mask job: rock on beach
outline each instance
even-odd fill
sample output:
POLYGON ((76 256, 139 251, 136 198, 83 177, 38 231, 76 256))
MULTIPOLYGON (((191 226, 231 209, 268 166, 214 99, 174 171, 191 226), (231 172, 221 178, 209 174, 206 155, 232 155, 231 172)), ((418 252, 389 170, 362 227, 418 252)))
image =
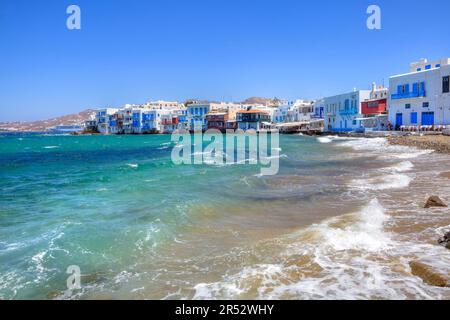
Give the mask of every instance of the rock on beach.
POLYGON ((429 197, 424 206, 424 208, 439 207, 449 207, 437 196, 432 196, 430 197, 429 197))
POLYGON ((447 270, 443 270, 430 264, 426 262, 415 260, 417 261, 411 261, 409 265, 410 265, 412 274, 422 279, 426 283, 431 286, 444 287, 450 287, 450 276, 447 270))

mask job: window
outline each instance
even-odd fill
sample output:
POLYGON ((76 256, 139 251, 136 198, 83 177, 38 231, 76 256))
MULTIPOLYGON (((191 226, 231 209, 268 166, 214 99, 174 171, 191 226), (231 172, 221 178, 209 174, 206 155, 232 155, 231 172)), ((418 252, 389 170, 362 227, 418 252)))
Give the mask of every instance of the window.
POLYGON ((379 104, 379 102, 377 101, 370 101, 370 103, 369 101, 367 105, 368 107, 369 108, 378 108, 379 104))
POLYGON ((411 124, 417 124, 417 112, 413 112, 412 114, 411 112, 411 124))
POLYGON ((401 89, 400 93, 403 94, 409 93, 409 84, 404 85, 400 86, 400 91, 401 89))
POLYGON ((423 102, 423 108, 428 108, 429 106, 429 102, 423 102))
POLYGON ((431 65, 426 65, 425 68, 425 70, 430 70, 431 69, 431 65))
POLYGON ((419 82, 418 84, 418 88, 419 92, 423 92, 425 89, 425 82, 419 82))
POLYGON ((436 64, 436 68, 440 68, 441 66, 441 64, 436 64))
POLYGON ((417 72, 419 72, 423 70, 421 68, 417 68, 417 72))
POLYGON ((405 107, 405 109, 411 109, 411 104, 406 104, 405 107))
POLYGON ((443 77, 443 93, 449 93, 450 89, 449 91, 450 87, 449 89, 450 76, 445 76, 447 77, 443 77))

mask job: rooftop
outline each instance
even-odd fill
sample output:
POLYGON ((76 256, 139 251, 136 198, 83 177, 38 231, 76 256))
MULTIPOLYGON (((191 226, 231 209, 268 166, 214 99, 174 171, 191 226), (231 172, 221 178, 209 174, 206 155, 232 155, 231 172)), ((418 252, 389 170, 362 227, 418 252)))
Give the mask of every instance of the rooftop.
POLYGON ((268 112, 260 110, 254 109, 252 110, 240 110, 236 113, 249 114, 255 114, 259 113, 268 114, 268 112))

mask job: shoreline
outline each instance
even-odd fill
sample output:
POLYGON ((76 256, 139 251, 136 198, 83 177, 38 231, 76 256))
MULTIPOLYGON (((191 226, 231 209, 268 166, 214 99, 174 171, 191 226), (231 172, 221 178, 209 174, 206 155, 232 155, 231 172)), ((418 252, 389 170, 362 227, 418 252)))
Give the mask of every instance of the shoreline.
POLYGON ((423 150, 432 150, 437 153, 450 155, 450 136, 440 135, 432 135, 414 136, 411 135, 407 136, 390 136, 386 138, 391 145, 397 145, 413 147, 423 150))

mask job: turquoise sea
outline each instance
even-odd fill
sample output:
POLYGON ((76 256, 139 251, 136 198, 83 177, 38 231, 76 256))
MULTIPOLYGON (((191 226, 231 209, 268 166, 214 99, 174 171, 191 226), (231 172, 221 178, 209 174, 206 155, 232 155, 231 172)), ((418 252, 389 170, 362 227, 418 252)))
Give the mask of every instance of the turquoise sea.
MULTIPOLYGON (((414 190, 415 171, 430 154, 387 146, 385 140, 349 140, 331 137, 280 136, 280 169, 277 176, 260 177, 258 165, 175 165, 171 160, 172 144, 168 135, 126 136, 54 136, 35 134, 0 134, 0 299, 114 299, 251 298, 297 299, 310 298, 390 298, 447 297, 448 291, 427 287, 405 272, 390 268, 386 261, 397 261, 403 241, 384 229, 395 224, 395 213, 399 210, 391 199, 403 199, 405 187, 414 190), (79 266, 82 274, 80 290, 67 290, 67 268, 73 265, 79 266), (390 283, 404 283, 396 287, 390 283), (383 157, 388 152, 394 157, 383 157), (344 288, 353 282, 353 288, 344 288)), ((423 250, 419 247, 410 255, 419 255, 423 250)), ((445 227, 446 219, 434 223, 445 227)), ((446 160, 437 157, 434 163, 446 160)))

